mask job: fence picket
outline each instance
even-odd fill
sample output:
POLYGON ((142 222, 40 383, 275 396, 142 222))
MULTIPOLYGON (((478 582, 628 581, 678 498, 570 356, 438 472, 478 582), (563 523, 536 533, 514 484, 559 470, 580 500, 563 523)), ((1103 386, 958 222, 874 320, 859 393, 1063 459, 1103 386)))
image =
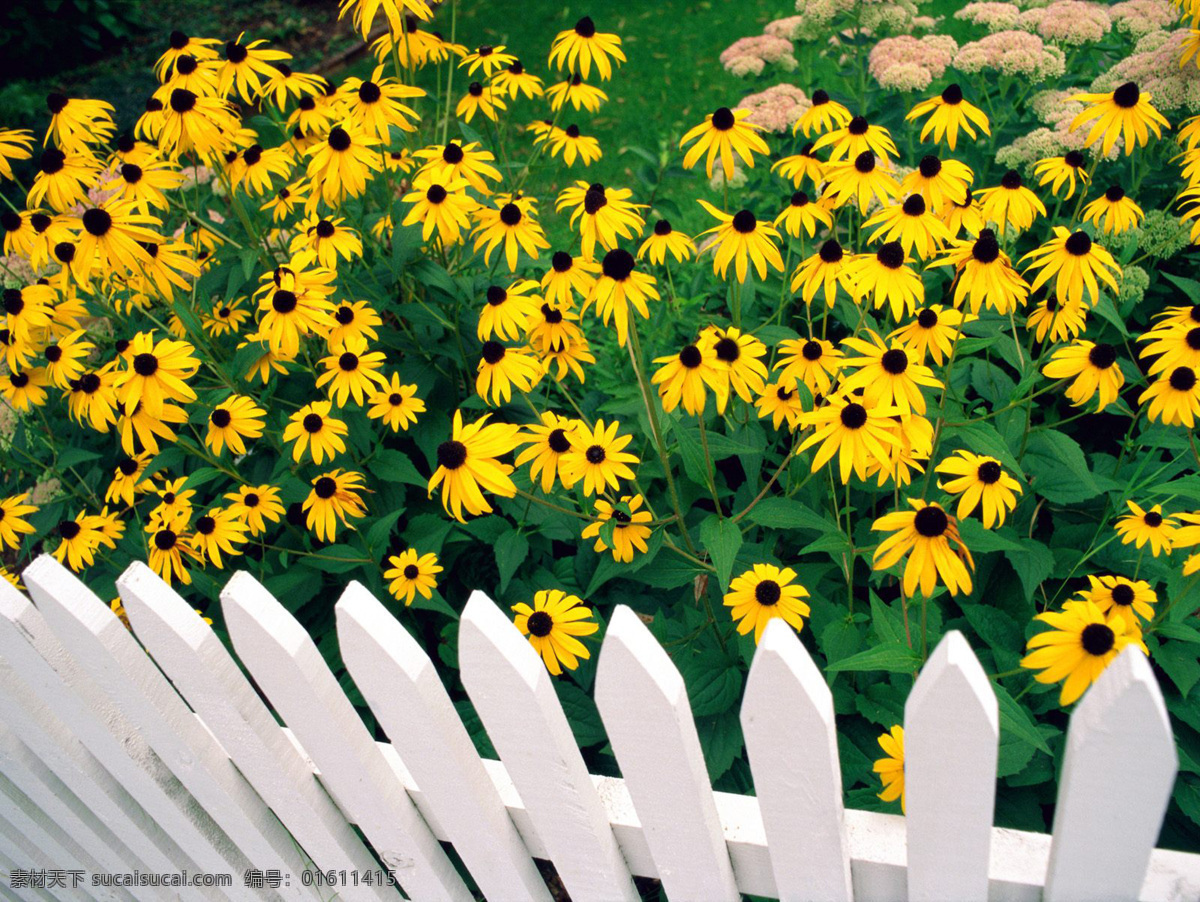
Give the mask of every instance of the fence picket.
POLYGON ((363 831, 381 859, 393 870, 406 893, 416 899, 468 901, 471 895, 378 748, 309 635, 294 617, 251 575, 241 571, 233 576, 221 594, 223 614, 235 648, 256 682, 320 770, 322 780, 349 819, 363 831))
POLYGON ((1168 715, 1155 677, 1142 651, 1130 645, 1107 668, 1075 708, 1070 719, 1059 789, 1044 897, 1047 902, 1136 899, 1143 887, 1148 865, 1173 786, 1178 760, 1168 715))
MULTIPOLYGON (((175 591, 145 567, 133 566, 121 578, 119 588, 139 638, 187 702, 203 720, 241 772, 288 829, 316 867, 323 871, 372 872, 379 866, 318 781, 306 761, 281 728, 215 633, 175 591)), ((396 900, 399 894, 387 886, 346 885, 337 887, 340 900, 396 900)), ((293 886, 302 885, 302 869, 290 870, 293 886)))
POLYGON ((527 640, 485 594, 476 590, 463 611, 459 637, 460 666, 463 683, 567 889, 573 899, 637 901, 639 897, 544 664, 527 640))
POLYGON ((945 635, 925 664, 905 705, 905 781, 907 800, 908 889, 910 902, 945 900, 987 900, 988 880, 999 741, 998 703, 987 676, 962 634, 953 630, 945 635))
MULTIPOLYGON (((27 870, 43 869, 48 866, 43 850, 39 849, 35 844, 7 819, 8 812, 2 812, 0 816, 0 853, 11 860, 23 862, 22 867, 27 870)), ((72 902, 67 888, 31 887, 21 888, 22 898, 35 898, 41 900, 56 900, 56 902, 72 902)), ((83 896, 87 899, 92 897, 83 896)))
POLYGON ((595 686, 595 699, 666 892, 674 900, 740 900, 683 678, 635 612, 623 605, 614 609, 600 653, 595 686))
POLYGON ((430 659, 399 622, 360 583, 351 582, 336 605, 337 628, 343 659, 357 686, 398 751, 403 762, 425 794, 436 817, 487 898, 502 900, 550 900, 549 892, 494 787, 430 659))
POLYGON ((777 891, 781 900, 810 900, 814 902, 848 902, 853 896, 832 693, 797 636, 787 624, 776 618, 765 629, 748 675, 740 718, 766 834, 777 891))

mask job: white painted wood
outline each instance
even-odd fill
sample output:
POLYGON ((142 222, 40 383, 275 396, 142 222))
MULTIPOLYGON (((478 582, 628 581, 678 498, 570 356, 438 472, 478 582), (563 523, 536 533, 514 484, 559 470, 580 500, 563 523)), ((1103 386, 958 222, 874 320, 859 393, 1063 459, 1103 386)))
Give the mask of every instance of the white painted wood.
POLYGON ((595 699, 667 894, 676 900, 740 900, 683 679, 662 648, 631 609, 622 605, 614 609, 600 653, 595 686, 595 699))
POLYGON ((223 614, 235 648, 261 689, 320 770, 321 779, 348 818, 362 830, 381 859, 392 869, 405 892, 416 899, 469 901, 473 897, 385 760, 307 632, 250 573, 236 572, 221 593, 223 614))
POLYGON ((477 591, 472 594, 462 614, 459 638, 460 669, 463 683, 527 810, 570 896, 580 902, 595 900, 634 902, 640 899, 555 691, 550 674, 530 643, 484 593, 477 591))
POLYGON ((1153 673, 1140 648, 1126 647, 1085 694, 1071 716, 1056 808, 1045 894, 1047 902, 1129 899, 1137 895, 1145 880, 1149 860, 1170 797, 1178 761, 1168 715, 1153 673))
POLYGON ((759 642, 747 680, 740 718, 769 848, 779 898, 817 902, 848 902, 852 897, 850 858, 844 818, 841 778, 832 695, 821 674, 791 627, 777 618, 769 623, 759 642))
MULTIPOLYGON (((27 857, 29 847, 20 840, 13 827, 0 816, 0 871, 10 874, 17 869, 28 870, 27 857)), ((54 895, 50 890, 30 887, 8 887, 15 898, 26 900, 38 900, 38 902, 59 902, 63 897, 54 895)))
POLYGON ((905 705, 905 774, 908 859, 908 897, 911 902, 938 902, 950 899, 966 902, 987 899, 990 848, 999 744, 998 705, 987 676, 960 631, 947 632, 924 665, 905 705))
POLYGON ((335 607, 341 655, 352 677, 436 813, 436 817, 487 898, 499 900, 550 900, 549 892, 503 805, 430 659, 411 636, 362 585, 352 581, 335 607))
MULTIPOLYGON (((120 587, 130 607, 130 616, 145 647, 218 740, 252 786, 286 826, 315 866, 324 871, 367 872, 379 866, 314 775, 308 764, 292 744, 220 640, 181 597, 152 573, 132 572, 120 587)), ((338 888, 339 899, 351 902, 399 898, 394 888, 350 884, 338 888)), ((292 884, 300 883, 301 875, 293 874, 292 884)))

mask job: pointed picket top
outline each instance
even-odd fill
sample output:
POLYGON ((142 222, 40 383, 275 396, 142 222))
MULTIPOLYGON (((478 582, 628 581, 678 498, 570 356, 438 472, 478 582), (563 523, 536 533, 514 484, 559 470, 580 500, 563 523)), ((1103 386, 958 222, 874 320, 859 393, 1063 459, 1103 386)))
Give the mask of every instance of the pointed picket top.
POLYGON ((487 898, 549 901, 550 895, 452 703, 431 660, 416 641, 364 586, 352 581, 335 607, 339 642, 346 667, 432 808, 435 816, 487 898))
POLYGON ((904 768, 908 846, 908 885, 910 902, 933 900, 985 900, 988 895, 988 879, 999 742, 998 703, 987 676, 960 631, 948 632, 925 663, 905 705, 905 755, 904 768))
POLYGON ((757 647, 746 685, 740 716, 756 792, 762 814, 777 890, 782 900, 810 900, 814 902, 848 902, 853 896, 832 693, 791 626, 776 618, 768 624, 757 647))
POLYGON ((232 642, 248 671, 320 771, 323 783, 338 801, 347 818, 360 828, 411 898, 468 902, 473 898, 370 735, 306 630, 251 574, 238 571, 221 592, 222 609, 232 642))
POLYGON ((1138 899, 1171 793, 1179 762, 1168 716, 1159 687, 1143 651, 1131 645, 1118 655, 1086 693, 1071 716, 1060 780, 1044 899, 1048 902, 1138 899))
MULTIPOLYGON (((118 581, 118 588, 139 639, 184 698, 224 748, 229 757, 289 831, 317 869, 365 873, 379 868, 374 858, 316 778, 304 756, 298 751, 217 635, 192 607, 144 564, 132 564, 118 581)), ((349 884, 339 887, 339 898, 352 902, 391 902, 401 897, 394 887, 349 884)), ((292 873, 291 884, 301 883, 303 867, 292 873)))
POLYGON ((595 698, 667 896, 680 899, 735 900, 740 899, 685 686, 670 658, 631 609, 623 605, 614 609, 600 653, 595 686, 595 698))
POLYGON ((528 812, 570 896, 579 899, 624 900, 634 902, 640 898, 612 831, 608 818, 575 740, 546 667, 535 650, 504 613, 482 592, 474 591, 462 614, 459 637, 459 656, 462 681, 528 812))

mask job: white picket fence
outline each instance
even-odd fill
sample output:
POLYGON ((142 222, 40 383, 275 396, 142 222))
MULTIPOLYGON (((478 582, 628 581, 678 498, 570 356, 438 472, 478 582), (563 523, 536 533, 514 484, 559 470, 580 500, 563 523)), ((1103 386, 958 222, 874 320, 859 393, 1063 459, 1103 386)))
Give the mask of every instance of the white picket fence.
POLYGON ((85 585, 49 557, 41 557, 23 575, 33 601, 0 580, 0 870, 56 868, 99 874, 202 872, 233 875, 232 887, 129 888, 0 888, 4 899, 213 899, 466 900, 477 897, 444 850, 450 842, 478 890, 488 900, 547 900, 552 897, 534 859, 549 859, 575 902, 638 899, 632 876, 656 877, 674 900, 738 900, 742 893, 793 900, 1195 900, 1200 898, 1200 856, 1153 848, 1178 766, 1168 718, 1152 671, 1138 650, 1125 651, 1089 692, 1071 717, 1053 836, 992 827, 999 717, 988 679, 960 633, 948 633, 924 668, 905 706, 907 817, 844 809, 831 695, 820 673, 790 629, 774 622, 758 648, 740 711, 757 797, 712 791, 682 677, 639 618, 625 606, 614 611, 600 652, 594 694, 624 780, 588 774, 545 668, 529 644, 484 593, 474 592, 461 618, 459 649, 463 683, 502 760, 481 760, 426 652, 367 590, 351 583, 335 606, 342 659, 392 744, 375 742, 304 629, 256 580, 238 572, 220 596, 231 639, 256 688, 193 608, 138 562, 118 582, 137 639, 85 585), (399 888, 364 880, 381 862, 395 872, 399 888), (264 889, 244 885, 248 868, 267 873, 264 889), (310 886, 316 868, 345 886, 310 886))

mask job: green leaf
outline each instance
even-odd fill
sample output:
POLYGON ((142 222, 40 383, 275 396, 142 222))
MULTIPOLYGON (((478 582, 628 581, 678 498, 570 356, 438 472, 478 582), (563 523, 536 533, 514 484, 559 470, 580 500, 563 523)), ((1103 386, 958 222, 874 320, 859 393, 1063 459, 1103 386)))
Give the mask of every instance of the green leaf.
POLYGON ((996 429, 989 423, 983 422, 961 426, 946 428, 945 438, 947 442, 954 441, 955 445, 960 445, 966 450, 995 457, 1014 478, 1022 479, 1022 471, 1008 444, 996 429))
POLYGON ((425 489, 428 484, 428 480, 420 474, 408 456, 401 452, 393 449, 382 449, 376 452, 368 467, 372 474, 382 481, 412 485, 425 489))
POLYGON ((701 524, 700 537, 714 564, 723 591, 728 591, 729 584, 735 559, 743 541, 742 533, 734 521, 712 514, 701 524))
POLYGON ((743 740, 740 722, 736 712, 728 711, 723 714, 713 717, 698 718, 697 729, 701 743, 710 780, 715 781, 727 772, 741 753, 743 740))
POLYGON ((1032 478, 1032 486, 1035 492, 1047 500, 1057 504, 1071 504, 1094 498, 1101 490, 1088 467, 1086 459, 1078 443, 1066 435, 1055 430, 1046 430, 1033 434, 1030 438, 1025 459, 1032 478))
POLYGON ((1154 656, 1154 660, 1168 675, 1185 698, 1200 679, 1200 665, 1195 650, 1188 647, 1189 643, 1171 642, 1163 643, 1154 656))
POLYGON ((764 498, 747 513, 747 518, 757 525, 778 529, 804 529, 827 533, 840 532, 839 526, 826 516, 817 513, 801 502, 781 497, 764 498))
POLYGON ((366 534, 367 546, 373 550, 376 562, 380 561, 386 553, 388 548, 388 542, 391 532, 405 508, 401 507, 382 515, 372 524, 366 534))
POLYGON ((1181 289, 1186 296, 1194 303, 1200 303, 1200 282, 1187 278, 1171 274, 1163 271, 1162 275, 1181 289))
POLYGON ((857 626, 849 617, 842 617, 827 624, 820 634, 818 644, 821 650, 825 655, 828 663, 832 664, 850 657, 855 654, 862 643, 862 638, 857 626))
POLYGON ((530 548, 527 538, 520 532, 515 530, 509 530, 500 536, 493 547, 500 577, 500 591, 504 592, 517 569, 524 561, 528 555, 530 548))
POLYGON ((902 616, 896 613, 894 609, 887 605, 872 590, 870 594, 871 624, 876 636, 885 644, 906 644, 902 616))
POLYGON ((987 530, 980 521, 969 518, 958 519, 959 532, 964 542, 972 553, 983 553, 996 551, 1013 552, 1023 552, 1023 546, 1014 538, 997 530, 987 530))
POLYGON ((1195 644, 1200 644, 1200 631, 1184 624, 1170 621, 1163 621, 1152 631, 1156 635, 1163 636, 1184 642, 1195 644))
POLYGON ((730 709, 740 697, 743 683, 743 674, 740 668, 730 662, 718 652, 713 654, 699 654, 688 657, 679 662, 681 673, 685 680, 693 714, 698 717, 721 714, 730 709))
POLYGON ((990 648, 1008 655, 1019 653, 1024 643, 1023 630, 1016 620, 1004 611, 985 603, 964 602, 962 608, 964 616, 978 637, 984 641, 990 648))
POLYGON ((69 443, 58 456, 57 465, 60 469, 66 469, 101 457, 100 454, 69 443))
POLYGON ((419 592, 413 596, 413 600, 408 606, 413 609, 433 611, 440 613, 454 620, 460 619, 460 615, 445 599, 438 590, 434 589, 429 599, 424 598, 419 592))
POLYGON ((599 744, 608 740, 595 702, 581 689, 570 680, 560 679, 553 682, 564 712, 574 735, 577 744, 582 748, 599 744))
POLYGON ((857 671, 882 671, 899 673, 912 672, 919 668, 921 661, 919 654, 906 645, 897 643, 888 643, 867 650, 827 665, 826 669, 830 672, 857 671))
POLYGON ((372 563, 364 561, 362 550, 354 546, 343 544, 329 546, 300 557, 299 562, 305 566, 329 573, 345 573, 360 568, 366 563, 372 563))
POLYGON ((1053 573, 1055 562, 1054 554, 1042 542, 1029 538, 1021 538, 1019 541, 1021 548, 1015 552, 1006 550, 1006 556, 1020 579, 1025 592, 1027 601, 1033 598, 1035 592, 1040 584, 1053 573))
POLYGON ((992 686, 997 698, 1002 738, 1006 733, 1047 754, 1051 754, 1051 750, 1039 731, 1029 712, 1018 703, 998 681, 992 681, 992 686))

